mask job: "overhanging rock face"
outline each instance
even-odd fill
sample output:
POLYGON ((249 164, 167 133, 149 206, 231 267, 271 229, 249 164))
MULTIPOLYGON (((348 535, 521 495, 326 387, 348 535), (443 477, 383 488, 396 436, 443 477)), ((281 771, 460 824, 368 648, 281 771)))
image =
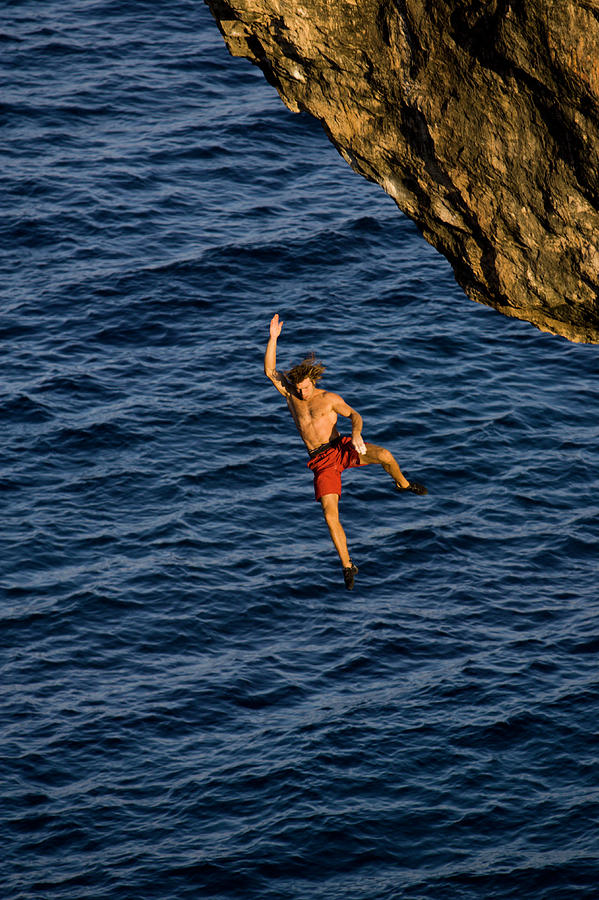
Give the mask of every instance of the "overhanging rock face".
POLYGON ((320 120, 334 145, 357 172, 380 184, 418 225, 426 239, 450 260, 459 283, 470 298, 574 341, 599 342, 599 0, 354 0, 207 0, 231 53, 256 62, 292 111, 306 110, 320 120))

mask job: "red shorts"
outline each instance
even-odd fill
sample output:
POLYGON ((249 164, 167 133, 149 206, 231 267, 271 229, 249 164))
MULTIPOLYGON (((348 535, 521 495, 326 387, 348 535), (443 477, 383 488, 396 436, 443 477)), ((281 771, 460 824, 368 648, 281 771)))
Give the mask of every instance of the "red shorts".
POLYGON ((360 456, 353 445, 351 437, 343 436, 336 440, 332 446, 323 451, 313 458, 308 460, 307 466, 311 469, 314 475, 315 500, 319 501, 324 494, 336 494, 341 496, 341 473, 346 469, 361 466, 360 456))

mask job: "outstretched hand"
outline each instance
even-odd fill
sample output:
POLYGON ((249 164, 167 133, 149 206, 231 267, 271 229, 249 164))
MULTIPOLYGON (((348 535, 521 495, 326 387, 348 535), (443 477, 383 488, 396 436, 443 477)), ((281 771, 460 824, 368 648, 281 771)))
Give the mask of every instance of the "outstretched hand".
POLYGON ((270 325, 270 337, 277 339, 280 335, 282 329, 283 323, 282 321, 279 321, 279 315, 275 314, 271 320, 270 325))

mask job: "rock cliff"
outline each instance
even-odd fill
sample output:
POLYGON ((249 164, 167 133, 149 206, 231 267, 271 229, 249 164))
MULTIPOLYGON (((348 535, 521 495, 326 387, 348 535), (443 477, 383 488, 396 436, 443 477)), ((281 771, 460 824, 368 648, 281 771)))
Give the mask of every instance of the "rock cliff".
POLYGON ((599 342, 599 0, 354 0, 207 0, 232 55, 246 57, 259 66, 291 111, 305 110, 319 119, 332 142, 355 171, 380 184, 418 225, 424 237, 450 260, 458 282, 470 298, 574 341, 599 342))

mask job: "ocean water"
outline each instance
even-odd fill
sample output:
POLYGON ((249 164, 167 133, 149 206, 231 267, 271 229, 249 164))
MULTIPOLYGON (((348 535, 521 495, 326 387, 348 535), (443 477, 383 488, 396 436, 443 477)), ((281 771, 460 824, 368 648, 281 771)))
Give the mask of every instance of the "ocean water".
POLYGON ((572 900, 599 896, 598 613, 599 448, 597 347, 568 343, 471 303, 456 285, 449 267, 380 189, 352 173, 311 118, 289 113, 255 67, 229 56, 208 10, 200 1, 25 0, 2 5, 0 332, 2 338, 0 580, 2 722, 0 726, 0 882, 5 900, 185 900, 199 897, 274 900, 572 900), (282 400, 262 374, 269 319, 276 311, 284 320, 278 363, 286 368, 313 349, 328 365, 324 382, 363 414, 365 439, 391 448, 407 476, 427 484, 429 496, 399 495, 381 468, 346 472, 340 512, 360 575, 349 593, 317 503, 304 449, 282 400))

